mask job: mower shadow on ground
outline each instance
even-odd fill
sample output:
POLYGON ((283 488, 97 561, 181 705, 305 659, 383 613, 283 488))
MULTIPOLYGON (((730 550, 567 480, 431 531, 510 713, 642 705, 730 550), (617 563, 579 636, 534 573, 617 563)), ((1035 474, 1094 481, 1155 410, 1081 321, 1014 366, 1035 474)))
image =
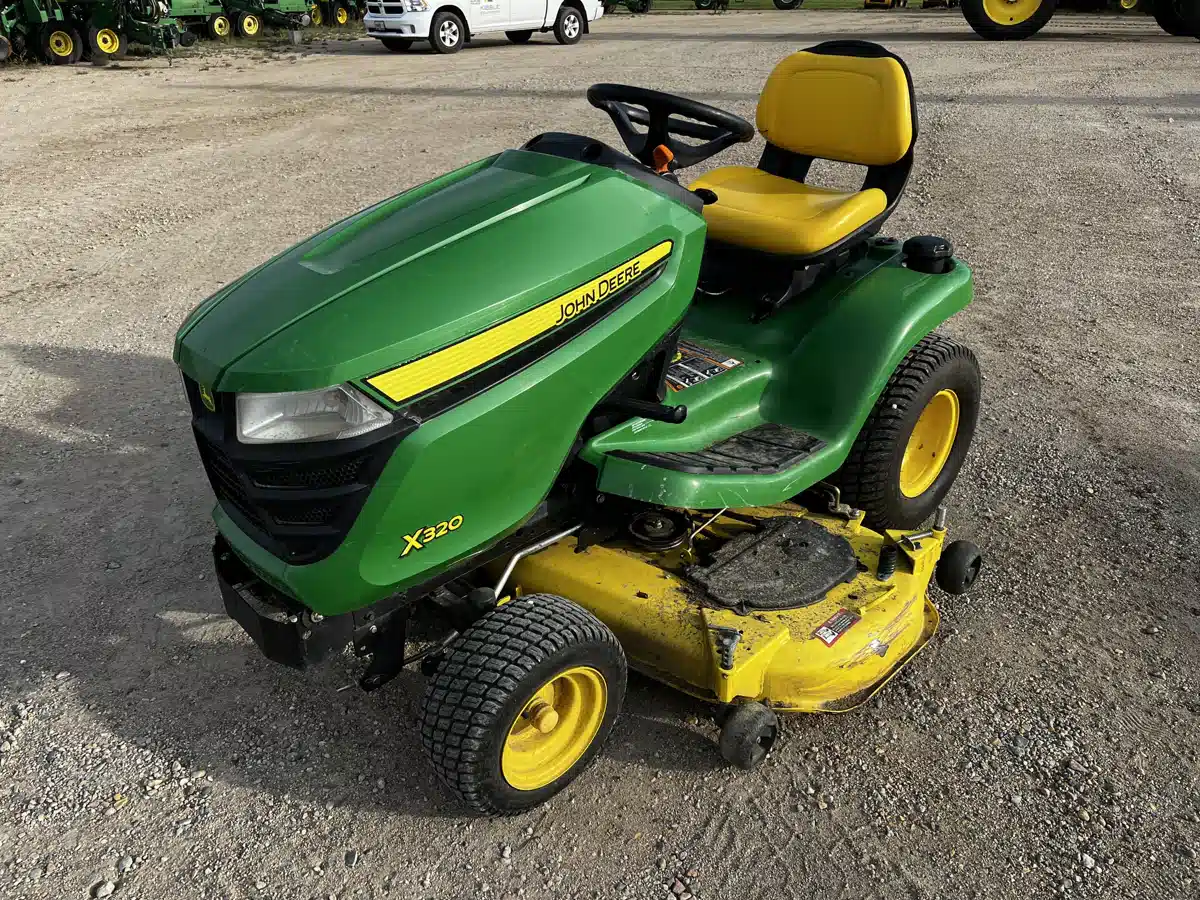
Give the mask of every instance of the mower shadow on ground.
MULTIPOLYGON (((464 811, 437 783, 423 753, 416 722, 425 679, 410 670, 376 693, 365 694, 355 685, 362 665, 347 652, 315 670, 299 673, 268 662, 224 612, 211 571, 211 495, 194 448, 178 373, 167 357, 32 345, 0 345, 0 357, 62 387, 54 408, 33 414, 27 431, 0 427, 5 466, 0 483, 0 519, 4 564, 0 573, 12 599, 0 606, 9 640, 0 645, 0 706, 58 691, 72 692, 98 732, 151 751, 154 762, 140 777, 173 764, 203 769, 222 786, 265 792, 295 803, 382 811, 420 817, 460 817, 464 811)), ((706 770, 723 764, 712 741, 682 723, 704 714, 702 704, 634 675, 625 712, 604 756, 650 770, 706 770)))

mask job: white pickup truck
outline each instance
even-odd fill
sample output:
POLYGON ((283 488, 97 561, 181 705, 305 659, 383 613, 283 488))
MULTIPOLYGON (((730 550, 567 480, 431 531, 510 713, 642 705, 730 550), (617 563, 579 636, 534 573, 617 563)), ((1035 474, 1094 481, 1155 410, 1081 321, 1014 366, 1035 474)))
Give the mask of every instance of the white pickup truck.
POLYGON ((603 0, 368 0, 364 23, 368 35, 381 41, 387 49, 396 52, 407 51, 415 41, 429 41, 434 50, 446 54, 457 52, 474 34, 503 31, 511 42, 518 44, 526 43, 535 32, 553 32, 559 44, 575 44, 589 29, 589 23, 603 16, 603 0))

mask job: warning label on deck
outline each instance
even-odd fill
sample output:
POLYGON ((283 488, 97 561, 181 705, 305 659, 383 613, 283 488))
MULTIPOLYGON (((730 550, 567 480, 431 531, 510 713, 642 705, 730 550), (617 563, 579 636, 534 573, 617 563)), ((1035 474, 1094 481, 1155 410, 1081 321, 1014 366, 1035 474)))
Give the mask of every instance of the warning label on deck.
POLYGON ((679 391, 702 382, 742 364, 740 360, 732 358, 710 348, 703 347, 688 341, 680 341, 675 357, 667 371, 667 387, 673 391, 679 391))
POLYGON ((843 634, 860 621, 860 617, 855 613, 843 608, 841 609, 815 630, 813 636, 823 642, 828 647, 832 647, 843 634))

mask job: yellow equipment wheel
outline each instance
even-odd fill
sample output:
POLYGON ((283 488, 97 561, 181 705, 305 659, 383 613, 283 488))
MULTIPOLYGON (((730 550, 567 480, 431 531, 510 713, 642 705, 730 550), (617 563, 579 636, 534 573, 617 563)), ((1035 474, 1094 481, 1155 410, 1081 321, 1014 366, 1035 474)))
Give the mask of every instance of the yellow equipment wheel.
POLYGON ((1024 39, 1036 33, 1052 18, 1058 0, 961 0, 964 17, 972 29, 983 38, 991 40, 1001 40, 1024 39))
POLYGON ((48 62, 55 65, 71 64, 78 61, 82 56, 84 48, 82 40, 76 30, 62 23, 52 22, 43 27, 42 48, 43 58, 48 62))
POLYGON ((120 39, 117 33, 111 29, 104 28, 97 31, 95 37, 95 50, 108 56, 114 55, 120 51, 120 39))
POLYGON ((564 598, 549 594, 534 594, 512 600, 485 614, 449 645, 427 685, 421 716, 422 742, 440 779, 467 805, 480 812, 510 814, 541 804, 567 786, 592 763, 612 730, 624 698, 627 668, 624 653, 612 632, 590 612, 564 598))
POLYGON ((312 26, 319 27, 324 24, 324 15, 322 7, 320 3, 311 4, 309 12, 312 26))
POLYGON ((261 32, 261 20, 255 15, 247 13, 239 13, 236 22, 236 30, 239 37, 255 37, 261 32))
POLYGON ((944 336, 932 333, 916 345, 898 366, 867 418, 843 466, 833 477, 847 503, 866 512, 866 523, 873 529, 917 529, 933 514, 949 490, 962 465, 974 433, 980 403, 981 379, 977 361, 969 349, 944 336))
POLYGON ((334 23, 339 27, 344 26, 349 23, 351 17, 349 9, 343 3, 336 3, 334 7, 333 14, 334 23))
POLYGON ((229 18, 223 14, 216 13, 208 16, 207 27, 209 37, 215 40, 224 40, 228 38, 233 30, 233 26, 229 18))

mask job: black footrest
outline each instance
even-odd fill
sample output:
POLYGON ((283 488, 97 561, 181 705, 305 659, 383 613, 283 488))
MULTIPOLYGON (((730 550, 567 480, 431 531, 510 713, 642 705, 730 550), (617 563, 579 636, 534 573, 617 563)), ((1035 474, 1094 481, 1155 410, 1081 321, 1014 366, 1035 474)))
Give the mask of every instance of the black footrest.
POLYGON ((695 474, 774 474, 792 467, 824 446, 824 442, 804 432, 781 425, 767 423, 728 438, 700 451, 655 453, 627 451, 614 451, 612 455, 619 458, 672 470, 695 474))

